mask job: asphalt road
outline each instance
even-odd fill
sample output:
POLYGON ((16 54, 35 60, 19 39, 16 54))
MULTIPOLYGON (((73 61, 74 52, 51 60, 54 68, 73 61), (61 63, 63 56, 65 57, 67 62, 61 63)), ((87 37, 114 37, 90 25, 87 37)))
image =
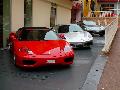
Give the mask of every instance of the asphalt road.
POLYGON ((37 69, 31 70, 25 70, 18 68, 15 67, 11 61, 12 61, 12 58, 11 58, 8 50, 0 50, 0 90, 80 90, 82 87, 90 70, 92 65, 103 47, 104 39, 103 37, 95 37, 94 39, 94 43, 91 47, 91 49, 83 49, 75 50, 75 55, 74 64, 69 67, 54 66, 42 67, 37 69))

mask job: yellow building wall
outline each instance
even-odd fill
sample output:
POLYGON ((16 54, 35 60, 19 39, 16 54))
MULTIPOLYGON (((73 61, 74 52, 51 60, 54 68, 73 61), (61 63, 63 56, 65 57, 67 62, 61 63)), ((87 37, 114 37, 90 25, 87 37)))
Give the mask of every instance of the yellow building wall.
POLYGON ((89 8, 90 1, 86 2, 86 0, 84 0, 83 4, 84 2, 83 7, 83 15, 84 17, 88 16, 89 8))
MULTIPOLYGON (((90 6, 91 0, 88 0, 88 4, 86 1, 87 0, 84 0, 83 3, 83 16, 86 17, 88 16, 89 12, 91 12, 90 6)), ((97 7, 99 6, 97 2, 97 0, 93 0, 95 1, 95 11, 100 9, 97 7)))

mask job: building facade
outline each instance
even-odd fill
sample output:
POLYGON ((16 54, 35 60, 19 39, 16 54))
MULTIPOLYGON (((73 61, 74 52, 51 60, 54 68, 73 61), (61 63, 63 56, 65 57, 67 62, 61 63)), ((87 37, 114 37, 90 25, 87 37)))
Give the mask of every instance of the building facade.
POLYGON ((111 11, 116 14, 120 15, 120 0, 97 0, 99 7, 101 11, 111 11))
POLYGON ((83 16, 86 17, 88 16, 89 12, 97 10, 99 10, 97 0, 83 0, 83 16))
POLYGON ((72 4, 72 0, 3 0, 3 42, 4 46, 5 46, 8 35, 11 31, 17 31, 18 28, 26 26, 41 27, 51 27, 58 24, 67 24, 71 22, 71 12, 72 4))
POLYGON ((119 16, 120 12, 120 0, 82 0, 84 1, 83 6, 83 16, 86 17, 89 15, 89 12, 94 11, 111 11, 115 14, 118 14, 119 16))

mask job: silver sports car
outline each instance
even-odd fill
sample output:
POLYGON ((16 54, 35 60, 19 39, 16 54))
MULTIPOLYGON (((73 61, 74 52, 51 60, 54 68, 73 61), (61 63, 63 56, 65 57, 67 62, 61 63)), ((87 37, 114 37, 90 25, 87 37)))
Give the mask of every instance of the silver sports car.
POLYGON ((93 44, 93 39, 92 35, 88 32, 83 30, 79 25, 75 24, 70 24, 68 25, 62 25, 58 26, 57 30, 56 31, 58 35, 60 38, 65 40, 70 43, 73 48, 86 47, 91 47, 89 46, 93 44))
POLYGON ((93 35, 98 34, 101 36, 103 36, 105 33, 105 27, 101 25, 97 25, 96 22, 92 21, 88 21, 84 20, 83 19, 84 29, 85 30, 89 32, 93 35))

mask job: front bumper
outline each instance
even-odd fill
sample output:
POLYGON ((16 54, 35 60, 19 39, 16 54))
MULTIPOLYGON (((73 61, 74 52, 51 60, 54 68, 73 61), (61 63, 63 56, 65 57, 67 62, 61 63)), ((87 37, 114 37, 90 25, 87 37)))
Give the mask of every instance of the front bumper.
POLYGON ((88 31, 90 30, 85 30, 92 34, 105 34, 105 30, 98 31, 96 30, 92 30, 88 31))
POLYGON ((70 42, 70 45, 74 48, 84 47, 88 47, 93 44, 93 40, 89 41, 83 42, 70 42))
POLYGON ((50 64, 54 65, 58 64, 63 65, 69 65, 73 63, 74 55, 74 53, 72 52, 67 55, 52 56, 46 55, 33 55, 23 56, 15 55, 16 57, 16 65, 20 67, 27 68, 36 68, 42 66, 50 65, 50 64))

